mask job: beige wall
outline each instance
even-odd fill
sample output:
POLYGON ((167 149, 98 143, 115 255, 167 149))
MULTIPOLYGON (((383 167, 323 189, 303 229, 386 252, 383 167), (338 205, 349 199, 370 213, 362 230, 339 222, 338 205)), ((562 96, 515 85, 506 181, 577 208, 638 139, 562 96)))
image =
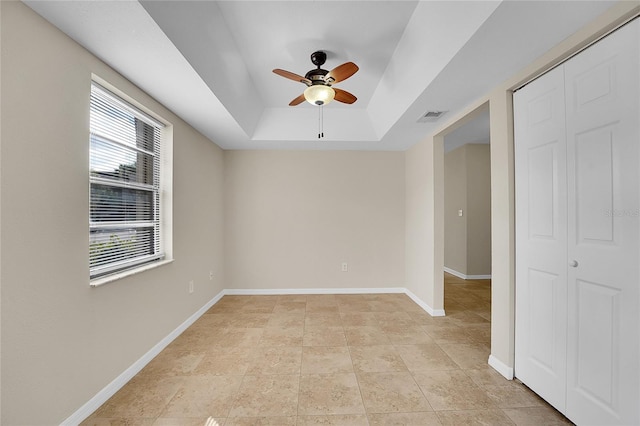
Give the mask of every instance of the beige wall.
POLYGON ((467 275, 467 218, 469 213, 467 207, 467 182, 466 145, 464 145, 444 154, 444 221, 445 225, 444 236, 444 266, 462 274, 467 275), (458 210, 463 209, 463 217, 458 216, 458 210))
POLYGON ((57 424, 69 416, 223 289, 223 155, 220 149, 52 26, 20 2, 1 2, 2 72, 1 90, 2 154, 1 160, 2 202, 1 223, 2 281, 2 424, 57 424), (88 103, 92 72, 100 76, 145 105, 173 124, 174 155, 173 263, 95 288, 89 288, 88 255, 89 234, 88 227, 88 103), (188 280, 195 280, 196 293, 187 294, 188 280), (213 282, 209 280, 209 269, 216 273, 213 282))
POLYGON ((490 150, 488 144, 466 144, 445 154, 444 167, 444 191, 445 195, 444 212, 445 233, 444 246, 444 266, 465 276, 491 275, 491 209, 490 202, 491 198, 490 177, 490 150), (458 210, 463 210, 463 216, 459 216, 458 210))
POLYGON ((426 304, 427 310, 433 315, 444 315, 444 296, 443 279, 444 253, 442 249, 444 242, 444 219, 443 215, 444 193, 442 186, 436 186, 434 182, 442 182, 444 178, 444 163, 443 138, 439 136, 430 136, 405 152, 405 236, 405 265, 406 287, 426 304))
POLYGON ((472 276, 483 275, 491 275, 491 181, 490 158, 490 146, 486 144, 467 144, 466 149, 467 181, 467 213, 466 217, 467 223, 467 270, 466 275, 472 276))
POLYGON ((225 179, 226 189, 225 210, 227 275, 225 284, 230 288, 251 289, 404 287, 404 154, 396 152, 254 151, 225 151, 225 179), (348 262, 348 272, 340 272, 341 262, 348 262))

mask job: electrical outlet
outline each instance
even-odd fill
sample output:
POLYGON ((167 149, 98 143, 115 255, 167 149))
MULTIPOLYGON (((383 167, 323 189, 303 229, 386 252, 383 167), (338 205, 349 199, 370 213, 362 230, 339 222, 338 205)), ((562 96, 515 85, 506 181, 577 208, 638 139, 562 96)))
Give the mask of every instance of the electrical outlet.
POLYGON ((194 282, 193 280, 189 281, 188 290, 188 291, 190 294, 194 292, 194 282))
POLYGON ((209 280, 213 280, 214 277, 213 272, 214 271, 210 271, 209 274, 209 280))
POLYGON ((348 270, 348 264, 347 262, 343 262, 341 265, 341 271, 343 272, 347 272, 348 270))

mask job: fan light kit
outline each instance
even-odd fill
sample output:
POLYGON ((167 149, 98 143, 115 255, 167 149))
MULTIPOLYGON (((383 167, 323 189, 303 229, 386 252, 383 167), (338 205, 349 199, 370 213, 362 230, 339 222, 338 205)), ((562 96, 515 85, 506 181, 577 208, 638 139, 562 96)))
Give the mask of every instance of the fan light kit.
POLYGON ((331 102, 335 97, 335 93, 334 89, 329 86, 321 85, 314 85, 307 87, 304 91, 304 96, 307 102, 313 105, 323 106, 331 102))
MULTIPOLYGON (((318 67, 311 70, 303 77, 297 74, 281 69, 274 69, 273 72, 283 77, 305 84, 307 87, 304 92, 289 103, 290 106, 295 106, 300 104, 305 100, 311 104, 322 107, 334 100, 348 104, 354 103, 357 99, 354 95, 346 91, 331 86, 350 77, 358 71, 358 66, 352 62, 345 63, 330 71, 320 68, 325 63, 327 55, 322 51, 317 51, 311 54, 311 62, 318 67)), ((324 137, 322 129, 323 108, 319 109, 319 129, 318 138, 324 137)))

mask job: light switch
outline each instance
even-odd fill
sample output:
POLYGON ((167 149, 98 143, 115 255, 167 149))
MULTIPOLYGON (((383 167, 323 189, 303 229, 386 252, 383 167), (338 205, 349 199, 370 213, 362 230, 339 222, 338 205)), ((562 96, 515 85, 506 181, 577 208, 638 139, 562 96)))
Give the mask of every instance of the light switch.
POLYGON ((458 216, 461 217, 463 216, 463 211, 464 210, 460 209, 458 211, 458 216))

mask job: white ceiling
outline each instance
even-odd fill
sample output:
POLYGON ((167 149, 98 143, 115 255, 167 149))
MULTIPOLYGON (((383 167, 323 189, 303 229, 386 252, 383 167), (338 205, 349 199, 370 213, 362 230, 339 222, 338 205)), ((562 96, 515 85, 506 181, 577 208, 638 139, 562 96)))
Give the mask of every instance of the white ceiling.
MULTIPOLYGON (((25 0, 26 4, 225 149, 312 149, 405 150, 438 128, 438 123, 415 123, 428 110, 449 111, 444 117, 455 114, 610 7, 614 1, 403 1, 39 1, 25 0), (361 68, 353 77, 336 85, 359 98, 352 106, 334 102, 324 108, 324 139, 318 140, 318 108, 305 103, 289 108, 288 103, 302 92, 305 86, 271 73, 277 67, 303 75, 314 67, 308 56, 316 50, 325 50, 329 56, 323 68, 330 69, 351 60, 361 68)), ((470 123, 455 139, 468 138, 470 142, 488 139, 487 115, 470 123)))

